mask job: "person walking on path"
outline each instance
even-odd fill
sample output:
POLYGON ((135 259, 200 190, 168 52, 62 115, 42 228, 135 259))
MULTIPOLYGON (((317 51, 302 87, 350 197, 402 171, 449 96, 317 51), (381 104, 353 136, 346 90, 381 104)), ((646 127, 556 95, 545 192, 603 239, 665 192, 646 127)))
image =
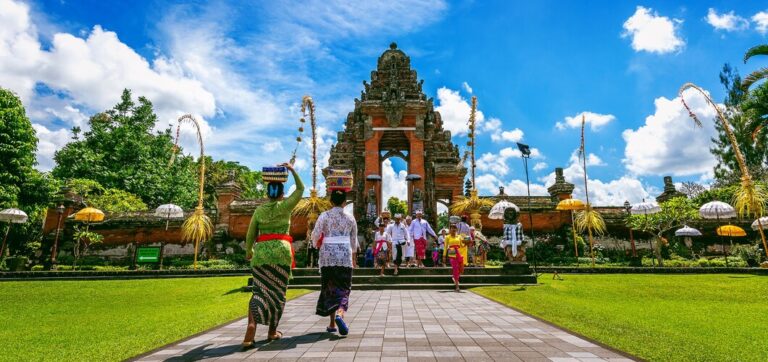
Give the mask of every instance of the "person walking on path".
POLYGON ((436 239, 435 248, 433 252, 433 266, 442 266, 443 252, 446 234, 446 229, 441 229, 438 238, 436 239))
POLYGON ((401 213, 394 216, 394 223, 387 226, 387 233, 389 233, 395 254, 394 259, 394 275, 398 275, 398 272, 403 260, 403 252, 404 246, 410 241, 410 236, 406 226, 403 222, 401 213))
POLYGON ((410 227, 412 223, 412 219, 411 216, 406 216, 405 221, 405 225, 409 231, 409 238, 404 248, 404 254, 405 262, 407 267, 411 267, 415 265, 415 247, 414 243, 413 236, 410 231, 410 227))
POLYGON ((384 276, 384 271, 387 265, 389 260, 389 256, 388 251, 392 248, 391 237, 386 231, 385 224, 380 224, 377 230, 374 235, 374 247, 373 251, 374 257, 376 263, 376 267, 380 268, 380 276, 384 276))
POLYGON ((253 347, 257 324, 268 325, 268 340, 276 340, 282 338, 282 334, 277 328, 285 306, 287 284, 294 265, 292 239, 289 234, 291 214, 303 195, 304 186, 299 176, 290 164, 286 163, 276 167, 268 167, 263 170, 264 180, 268 182, 267 188, 268 202, 258 207, 253 213, 246 236, 246 259, 250 261, 253 278, 253 294, 249 302, 248 315, 248 323, 242 347, 246 349, 253 347), (296 187, 293 193, 284 199, 284 183, 287 179, 288 170, 292 173, 296 187))
POLYGON ((351 172, 344 170, 331 170, 330 175, 326 178, 326 182, 329 186, 330 198, 333 208, 322 213, 319 217, 311 236, 314 244, 319 250, 319 263, 321 275, 321 288, 316 307, 316 315, 331 317, 326 332, 336 332, 338 326, 338 332, 342 335, 347 335, 349 330, 343 318, 348 308, 351 289, 354 251, 358 249, 357 225, 354 217, 344 212, 343 208, 346 204, 347 192, 351 187, 351 172))
POLYGON ((460 220, 457 224, 457 233, 463 235, 465 240, 466 245, 470 251, 464 254, 464 264, 467 265, 474 262, 473 258, 474 254, 474 251, 471 251, 474 244, 473 237, 473 228, 469 224, 469 216, 463 215, 460 220))
POLYGON ((456 292, 460 291, 460 277, 463 272, 465 262, 462 253, 462 249, 466 249, 466 247, 463 239, 463 235, 457 233, 458 228, 456 224, 451 224, 449 227, 449 233, 445 238, 445 247, 443 257, 443 263, 446 264, 450 263, 452 270, 452 279, 454 283, 456 292))
POLYGON ((427 240, 427 236, 431 236, 437 240, 437 236, 428 221, 423 219, 423 213, 420 209, 415 212, 415 219, 413 219, 409 226, 409 232, 413 240, 415 248, 415 254, 416 262, 418 267, 424 267, 423 261, 426 257, 427 240))

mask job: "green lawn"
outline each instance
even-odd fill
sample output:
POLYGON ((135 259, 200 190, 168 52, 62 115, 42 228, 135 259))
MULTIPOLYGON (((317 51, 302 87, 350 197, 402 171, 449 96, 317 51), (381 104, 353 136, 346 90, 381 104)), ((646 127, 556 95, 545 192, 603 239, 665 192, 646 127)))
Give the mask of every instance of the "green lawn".
MULTIPOLYGON (((52 281, 0 282, 0 361, 45 360, 119 361, 134 356, 245 315, 250 294, 239 290, 247 281, 244 277, 157 279, 102 281, 52 281)), ((288 298, 296 297, 310 291, 289 290, 288 298)))
POLYGON ((473 291, 621 350, 651 361, 768 361, 768 277, 745 275, 563 275, 564 281, 552 280, 552 274, 545 274, 540 277, 541 286, 521 288, 515 286, 472 289, 473 291))

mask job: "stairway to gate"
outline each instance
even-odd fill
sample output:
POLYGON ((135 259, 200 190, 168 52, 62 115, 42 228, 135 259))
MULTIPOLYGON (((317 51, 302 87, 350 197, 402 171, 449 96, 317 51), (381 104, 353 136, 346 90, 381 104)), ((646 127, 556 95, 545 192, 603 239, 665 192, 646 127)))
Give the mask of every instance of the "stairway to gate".
MULTIPOLYGON (((393 275, 394 269, 385 269, 385 276, 379 276, 379 269, 367 268, 354 268, 352 284, 355 290, 410 289, 453 289, 453 284, 451 276, 451 269, 442 267, 434 268, 401 268, 397 276, 393 275)), ((511 263, 499 268, 482 268, 466 267, 461 277, 461 284, 463 288, 486 286, 497 286, 515 284, 536 284, 536 277, 531 272, 528 263, 511 263)), ((298 289, 312 289, 316 290, 320 288, 320 274, 317 268, 299 268, 293 270, 293 280, 290 281, 289 288, 298 289)))

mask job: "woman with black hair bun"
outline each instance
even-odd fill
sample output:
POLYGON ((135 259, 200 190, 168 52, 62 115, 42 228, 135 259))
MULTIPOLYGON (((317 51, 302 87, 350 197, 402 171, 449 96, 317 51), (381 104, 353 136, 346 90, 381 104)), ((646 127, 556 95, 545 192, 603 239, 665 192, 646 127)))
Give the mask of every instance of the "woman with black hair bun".
POLYGON ((348 327, 344 320, 344 314, 348 308, 352 277, 353 264, 353 256, 359 245, 357 238, 357 226, 354 216, 345 213, 343 209, 346 203, 347 193, 352 188, 352 175, 350 170, 331 170, 326 178, 331 201, 333 208, 324 212, 318 218, 312 233, 312 242, 319 250, 319 263, 321 274, 321 288, 319 297, 316 307, 316 314, 330 317, 329 324, 325 331, 330 333, 338 331, 341 335, 347 335, 349 331, 348 327))
POLYGON ((268 340, 276 340, 282 338, 282 333, 276 330, 285 306, 287 285, 291 274, 291 269, 295 266, 292 243, 292 239, 289 234, 291 213, 303 196, 304 186, 299 176, 289 162, 275 167, 264 167, 262 171, 262 179, 268 183, 267 188, 268 202, 258 207, 253 214, 246 237, 246 258, 251 263, 253 278, 253 294, 249 303, 248 324, 242 348, 248 349, 253 347, 257 323, 269 326, 268 340), (289 170, 295 181, 296 189, 287 198, 283 198, 284 184, 287 180, 289 170))

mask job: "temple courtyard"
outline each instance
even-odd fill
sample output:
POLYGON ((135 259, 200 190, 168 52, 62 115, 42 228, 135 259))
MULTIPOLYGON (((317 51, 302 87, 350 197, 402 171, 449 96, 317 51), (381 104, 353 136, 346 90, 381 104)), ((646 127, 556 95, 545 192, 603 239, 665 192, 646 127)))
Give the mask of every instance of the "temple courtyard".
POLYGON ((563 280, 554 280, 551 274, 542 274, 536 286, 501 286, 473 288, 458 293, 448 290, 353 290, 348 318, 352 332, 346 338, 324 332, 327 320, 313 314, 317 293, 301 289, 289 289, 287 307, 279 329, 286 334, 282 341, 265 344, 266 331, 262 325, 257 331, 257 349, 240 352, 246 305, 251 293, 243 290, 247 276, 159 279, 1 282, 0 305, 6 312, 0 314, 2 349, 0 360, 167 360, 171 361, 265 359, 294 360, 438 360, 585 361, 637 359, 660 361, 694 360, 699 361, 765 361, 768 349, 758 336, 768 334, 768 282, 764 277, 743 274, 655 275, 562 275, 563 280))

